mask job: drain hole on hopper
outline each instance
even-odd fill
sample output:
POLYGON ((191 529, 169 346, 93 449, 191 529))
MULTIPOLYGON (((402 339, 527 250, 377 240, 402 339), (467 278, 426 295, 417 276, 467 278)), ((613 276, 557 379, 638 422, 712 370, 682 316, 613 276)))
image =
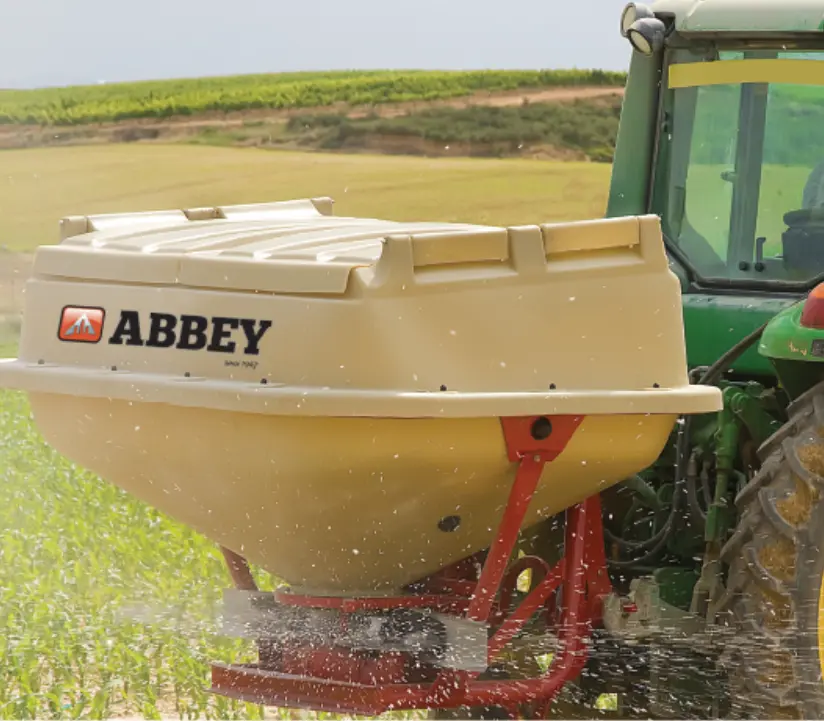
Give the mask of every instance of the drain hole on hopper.
POLYGON ((534 440, 543 440, 549 437, 552 432, 552 425, 549 419, 545 417, 541 417, 534 421, 531 428, 531 434, 534 440))
POLYGON ((438 523, 438 527, 442 532, 449 533, 456 531, 459 527, 461 522, 460 516, 454 515, 443 517, 438 523))

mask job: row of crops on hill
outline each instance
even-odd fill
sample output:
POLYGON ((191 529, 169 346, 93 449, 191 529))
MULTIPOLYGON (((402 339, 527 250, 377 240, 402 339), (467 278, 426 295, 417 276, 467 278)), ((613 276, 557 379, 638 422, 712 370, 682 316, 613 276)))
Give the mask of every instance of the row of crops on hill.
POLYGON ((28 90, 0 90, 0 124, 72 125, 142 118, 164 118, 218 111, 223 112, 263 109, 307 108, 339 104, 352 105, 374 105, 392 102, 425 101, 460 97, 486 91, 495 92, 532 88, 576 86, 624 86, 626 73, 597 70, 525 70, 521 71, 372 71, 313 73, 293 73, 206 78, 28 90))

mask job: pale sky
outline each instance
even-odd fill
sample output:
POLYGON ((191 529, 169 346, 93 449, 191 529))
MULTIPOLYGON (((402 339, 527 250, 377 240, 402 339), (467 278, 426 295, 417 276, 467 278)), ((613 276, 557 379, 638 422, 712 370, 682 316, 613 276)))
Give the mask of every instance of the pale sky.
POLYGON ((287 3, 277 0, 0 0, 0 89, 161 78, 306 70, 394 68, 447 69, 522 68, 596 68, 626 70, 631 49, 618 30, 623 0, 300 0, 287 3))

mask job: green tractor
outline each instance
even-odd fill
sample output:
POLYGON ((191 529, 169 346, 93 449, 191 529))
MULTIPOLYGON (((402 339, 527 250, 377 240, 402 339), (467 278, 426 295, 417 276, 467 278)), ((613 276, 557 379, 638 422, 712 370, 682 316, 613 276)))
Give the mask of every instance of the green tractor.
POLYGON ((824 708, 824 283, 824 142, 819 143, 824 127, 824 3, 819 0, 660 0, 648 6, 630 2, 621 17, 621 31, 634 48, 615 153, 607 216, 659 215, 673 272, 681 281, 688 360, 693 382, 720 386, 725 406, 719 414, 688 417, 679 423, 664 454, 652 468, 603 495, 606 552, 614 585, 628 594, 651 587, 672 621, 653 641, 601 642, 581 680, 600 693, 620 685, 625 715, 657 716, 823 717, 824 708))

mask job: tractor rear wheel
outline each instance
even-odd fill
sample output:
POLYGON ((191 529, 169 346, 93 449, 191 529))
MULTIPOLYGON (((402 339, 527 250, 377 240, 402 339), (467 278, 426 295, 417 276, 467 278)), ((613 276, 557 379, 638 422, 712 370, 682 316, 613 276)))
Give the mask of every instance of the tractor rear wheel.
POLYGON ((729 673, 732 712, 747 718, 824 718, 824 684, 821 679, 824 662, 824 470, 824 384, 817 385, 789 407, 789 420, 759 451, 763 466, 736 498, 739 524, 721 554, 730 567, 724 604, 731 615, 735 634, 728 642, 723 657, 729 673))

